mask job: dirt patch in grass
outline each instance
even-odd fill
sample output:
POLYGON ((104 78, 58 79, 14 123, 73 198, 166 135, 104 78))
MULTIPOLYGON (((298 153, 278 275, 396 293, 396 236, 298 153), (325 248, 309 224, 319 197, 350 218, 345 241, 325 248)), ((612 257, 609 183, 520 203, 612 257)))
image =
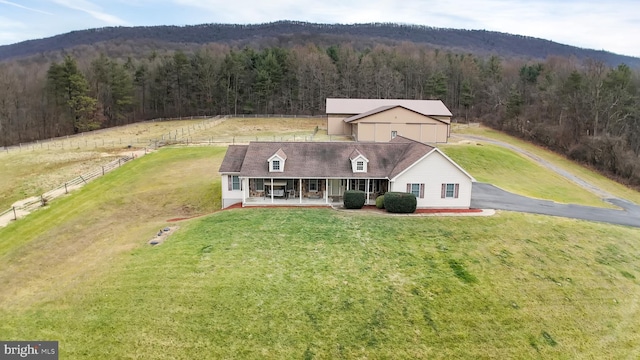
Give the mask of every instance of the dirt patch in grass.
POLYGON ((166 239, 171 235, 178 229, 179 229, 179 226, 173 226, 169 227, 166 227, 162 229, 161 228, 158 232, 148 243, 153 246, 159 245, 165 242, 166 239))

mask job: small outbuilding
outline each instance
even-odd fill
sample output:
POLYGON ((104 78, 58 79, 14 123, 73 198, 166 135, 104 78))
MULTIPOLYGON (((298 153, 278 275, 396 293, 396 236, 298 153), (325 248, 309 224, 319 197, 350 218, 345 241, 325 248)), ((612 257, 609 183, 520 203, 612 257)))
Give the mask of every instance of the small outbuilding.
POLYGON ((328 98, 326 102, 327 122, 328 135, 350 135, 357 141, 387 142, 397 136, 401 136, 424 143, 446 143, 450 135, 450 126, 452 114, 442 101, 438 100, 377 99, 346 99, 328 98))

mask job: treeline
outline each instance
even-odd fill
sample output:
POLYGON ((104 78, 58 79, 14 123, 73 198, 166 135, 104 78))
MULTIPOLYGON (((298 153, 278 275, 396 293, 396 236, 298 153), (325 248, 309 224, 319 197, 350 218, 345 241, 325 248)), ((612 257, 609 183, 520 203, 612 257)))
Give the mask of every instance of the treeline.
POLYGON ((395 46, 379 46, 359 51, 350 44, 321 47, 311 44, 305 46, 252 48, 233 48, 226 45, 207 45, 194 52, 151 53, 142 58, 119 59, 97 54, 75 58, 68 56, 56 63, 22 62, 0 63, 0 146, 75 133, 96 128, 114 126, 151 118, 227 114, 323 114, 326 97, 372 98, 442 99, 459 122, 480 120, 489 125, 548 147, 634 185, 640 185, 640 128, 638 87, 640 80, 638 72, 624 65, 612 68, 599 61, 579 61, 574 58, 550 57, 540 62, 448 52, 408 43, 395 46))

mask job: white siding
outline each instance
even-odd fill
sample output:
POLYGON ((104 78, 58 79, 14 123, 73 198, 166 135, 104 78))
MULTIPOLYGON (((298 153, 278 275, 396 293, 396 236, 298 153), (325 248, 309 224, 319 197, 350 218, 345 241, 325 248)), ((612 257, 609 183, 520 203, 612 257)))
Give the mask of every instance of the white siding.
POLYGON ((392 181, 390 185, 390 191, 406 192, 407 188, 407 184, 412 183, 425 184, 424 198, 417 198, 417 208, 469 208, 470 204, 472 181, 465 173, 458 168, 444 156, 437 151, 433 151, 427 157, 422 159, 392 181), (441 194, 442 184, 450 183, 459 184, 458 198, 441 198, 441 194))
POLYGON ((221 185, 222 189, 222 208, 226 208, 234 204, 238 203, 242 203, 243 197, 242 190, 229 190, 229 175, 235 175, 233 174, 221 174, 221 179, 222 181, 221 185))

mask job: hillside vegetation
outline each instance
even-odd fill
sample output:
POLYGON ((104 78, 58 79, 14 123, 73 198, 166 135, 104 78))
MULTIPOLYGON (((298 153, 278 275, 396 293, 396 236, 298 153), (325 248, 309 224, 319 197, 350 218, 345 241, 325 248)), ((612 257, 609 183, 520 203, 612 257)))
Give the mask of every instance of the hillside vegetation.
POLYGON ((633 66, 640 65, 640 59, 599 50, 579 48, 542 39, 483 30, 466 30, 391 23, 345 24, 323 24, 294 21, 278 21, 278 22, 259 24, 203 24, 192 26, 160 26, 110 27, 71 32, 43 39, 32 40, 10 45, 0 46, 0 61, 6 59, 47 53, 99 43, 112 43, 115 48, 125 40, 123 48, 127 48, 134 53, 136 44, 146 49, 166 47, 183 50, 185 45, 193 47, 200 44, 217 43, 233 45, 240 47, 255 45, 261 43, 280 46, 298 45, 309 42, 327 46, 340 42, 355 42, 371 46, 376 43, 385 42, 390 44, 402 42, 410 42, 469 52, 496 53, 505 56, 518 56, 530 58, 544 59, 550 56, 574 56, 580 59, 590 58, 600 60, 614 66, 623 63, 633 66))

